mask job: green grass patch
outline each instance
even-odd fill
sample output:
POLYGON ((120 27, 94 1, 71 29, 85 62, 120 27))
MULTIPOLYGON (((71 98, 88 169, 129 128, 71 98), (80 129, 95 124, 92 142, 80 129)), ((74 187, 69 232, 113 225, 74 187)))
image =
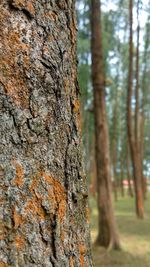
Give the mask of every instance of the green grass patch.
MULTIPOLYGON (((135 202, 134 198, 124 197, 125 198, 120 197, 118 202, 114 203, 115 211, 116 218, 120 235, 120 238, 122 246, 122 251, 112 251, 108 252, 103 248, 98 248, 93 246, 93 252, 94 266, 97 267, 150 267, 150 194, 145 202, 145 216, 144 220, 140 220, 136 218, 135 211, 135 202)), ((98 214, 96 206, 96 200, 92 198, 90 199, 91 221, 91 238, 93 243, 97 235, 97 228, 98 214)))

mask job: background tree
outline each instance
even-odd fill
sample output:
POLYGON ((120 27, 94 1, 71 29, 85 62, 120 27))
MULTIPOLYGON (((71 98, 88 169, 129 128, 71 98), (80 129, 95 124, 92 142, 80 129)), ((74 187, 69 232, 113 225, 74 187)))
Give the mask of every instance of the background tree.
MULTIPOLYGON (((123 173, 123 181, 128 179, 126 164, 127 158, 127 140, 126 133, 127 129, 126 124, 126 105, 127 91, 126 89, 128 81, 127 82, 129 60, 128 55, 129 16, 128 7, 128 1, 122 0, 108 1, 107 3, 103 2, 102 5, 102 18, 103 27, 102 31, 103 53, 103 57, 106 80, 105 84, 106 92, 106 104, 108 116, 110 142, 111 162, 116 162, 116 167, 111 168, 117 171, 114 177, 117 181, 118 195, 120 189, 122 173, 123 173), (117 108, 117 121, 116 123, 117 127, 114 127, 114 115, 116 99, 118 103, 117 108), (115 149, 114 150, 115 145, 117 153, 115 161, 113 156, 115 149), (121 156, 122 152, 124 156, 121 156)), ((83 137, 85 152, 85 161, 89 182, 92 175, 91 169, 94 161, 90 151, 93 151, 93 136, 94 132, 93 121, 93 113, 88 111, 93 111, 93 99, 90 78, 89 80, 91 62, 90 57, 90 51, 89 38, 90 34, 89 25, 89 1, 81 2, 83 1, 78 0, 78 17, 79 23, 78 46, 79 70, 79 81, 81 88, 81 98, 83 111, 83 137), (86 97, 86 102, 82 99, 86 97)), ((149 24, 147 18, 147 23, 145 24, 149 9, 149 5, 144 2, 142 6, 140 2, 139 17, 146 18, 140 21, 141 25, 140 30, 139 64, 139 88, 140 92, 139 97, 139 112, 140 128, 144 129, 143 138, 140 140, 145 148, 145 152, 143 152, 143 175, 149 177, 148 171, 149 151, 148 146, 144 146, 147 142, 148 138, 149 112, 148 114, 149 100, 148 90, 149 86, 148 82, 149 78, 149 49, 147 47, 146 60, 144 62, 144 48, 147 34, 146 33, 149 24), (145 126, 142 128, 142 94, 143 88, 142 84, 145 65, 146 62, 146 72, 144 80, 146 81, 145 86, 145 90, 146 100, 144 105, 145 113, 145 126)), ((133 46, 134 63, 135 63, 136 53, 136 16, 137 2, 135 2, 133 7, 135 16, 133 46)), ((135 89, 135 78, 136 64, 133 64, 133 69, 134 77, 133 84, 135 89)), ((135 95, 133 92, 132 99, 132 108, 134 111, 135 103, 135 95)), ((132 164, 130 164, 130 173, 132 173, 132 164)), ((149 48, 149 41, 147 39, 147 44, 149 48)), ((133 178, 131 175, 131 183, 133 178)))
POLYGON ((95 129, 95 146, 97 178, 97 192, 98 196, 97 199, 98 203, 99 219, 99 223, 98 236, 95 244, 106 247, 110 247, 116 249, 120 249, 120 244, 117 231, 114 215, 112 203, 111 190, 111 167, 109 149, 109 136, 108 131, 106 110, 105 99, 105 77, 103 65, 102 39, 101 22, 100 23, 101 16, 101 9, 99 0, 91 0, 91 27, 92 37, 91 41, 92 55, 92 78, 94 94, 94 107, 95 129))
POLYGON ((142 179, 141 160, 141 156, 140 154, 138 138, 139 134, 138 120, 139 104, 139 25, 138 23, 137 36, 137 43, 136 64, 136 102, 135 123, 135 127, 134 127, 132 119, 132 104, 133 82, 133 2, 134 1, 130 0, 129 11, 130 26, 129 47, 129 68, 128 85, 127 106, 127 123, 128 137, 131 154, 131 156, 133 167, 133 172, 135 187, 136 212, 138 218, 143 218, 144 216, 144 205, 143 200, 142 179))
POLYGON ((145 131, 145 123, 146 117, 150 118, 150 117, 146 111, 147 110, 149 109, 149 96, 148 91, 149 85, 148 81, 150 66, 150 55, 149 46, 150 36, 149 38, 150 30, 150 1, 148 7, 149 13, 145 29, 144 44, 144 51, 142 59, 142 64, 141 64, 143 68, 141 82, 141 93, 142 97, 141 102, 141 110, 140 117, 141 115, 140 126, 140 146, 142 163, 141 165, 143 176, 143 183, 144 195, 146 198, 146 182, 143 171, 144 171, 146 166, 144 166, 146 162, 144 159, 146 159, 145 150, 146 146, 144 146, 145 140, 148 138, 145 138, 145 134, 147 136, 146 132, 145 131))

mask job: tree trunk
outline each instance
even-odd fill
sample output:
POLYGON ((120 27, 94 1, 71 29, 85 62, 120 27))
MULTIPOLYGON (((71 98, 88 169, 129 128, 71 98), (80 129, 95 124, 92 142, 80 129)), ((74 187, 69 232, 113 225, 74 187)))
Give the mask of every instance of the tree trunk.
POLYGON ((127 105, 127 127, 129 144, 131 152, 131 156, 133 167, 133 172, 135 187, 136 210, 137 217, 139 218, 143 218, 144 216, 143 192, 142 188, 141 169, 141 161, 140 152, 137 146, 137 143, 135 138, 133 126, 132 121, 132 99, 133 83, 132 78, 133 80, 133 31, 132 27, 133 19, 133 0, 130 0, 129 12, 130 16, 130 28, 129 49, 129 71, 128 84, 127 105))
POLYGON ((90 153, 91 154, 90 163, 90 192, 94 198, 96 197, 97 187, 96 171, 96 164, 95 149, 95 138, 94 134, 92 139, 90 153))
POLYGON ((116 168, 117 170, 117 107, 118 103, 117 98, 117 87, 116 89, 116 93, 115 97, 116 97, 114 105, 113 116, 113 128, 112 145, 112 157, 111 155, 112 160, 114 181, 114 197, 117 202, 118 198, 118 188, 117 173, 116 168))
POLYGON ((103 66, 102 45, 102 39, 100 19, 101 11, 100 4, 99 0, 92 0, 91 10, 92 14, 91 18, 92 38, 91 44, 92 46, 92 77, 94 92, 94 106, 95 128, 95 143, 96 157, 97 179, 98 200, 99 220, 99 231, 97 239, 95 244, 116 249, 120 249, 120 244, 117 231, 112 202, 111 176, 111 169, 109 147, 109 139, 107 122, 106 113, 104 83, 105 83, 103 66))
POLYGON ((127 173, 128 187, 128 193, 130 197, 133 197, 133 190, 131 182, 130 166, 129 148, 128 141, 127 142, 127 146, 126 159, 126 163, 127 173))
MULTIPOLYGON (((150 14, 149 14, 146 26, 145 47, 144 45, 144 49, 143 64, 144 66, 142 76, 142 96, 141 113, 140 130, 140 137, 141 143, 140 141, 141 156, 143 160, 144 158, 144 135, 145 117, 145 102, 146 84, 146 76, 148 61, 148 51, 150 35, 150 29, 149 25, 150 19, 150 14)), ((144 197, 146 200, 147 184, 143 174, 143 187, 144 197)), ((142 164, 142 173, 143 171, 143 162, 142 164)), ((150 3, 149 1, 149 5, 150 7, 150 3)))
POLYGON ((141 177, 142 181, 143 197, 146 198, 145 185, 145 179, 143 173, 143 150, 141 145, 141 141, 142 142, 140 138, 143 138, 144 140, 144 134, 143 137, 141 131, 143 131, 144 130, 140 128, 140 120, 139 103, 139 93, 140 95, 139 88, 140 90, 139 83, 139 47, 140 33, 140 29, 139 12, 139 0, 137 2, 137 25, 138 23, 137 30, 137 40, 136 57, 136 80, 135 97, 136 102, 135 111, 135 140, 137 149, 139 152, 140 157, 141 177))
MULTIPOLYGON (((113 165, 114 181, 114 195, 116 202, 118 199, 118 184, 117 171, 117 167, 118 149, 118 120, 119 116, 118 103, 118 94, 119 82, 120 76, 119 78, 120 70, 120 65, 118 61, 117 68, 117 74, 115 80, 115 84, 116 88, 114 90, 113 88, 114 92, 113 113, 113 123, 112 121, 113 128, 112 137, 111 156, 112 161, 113 165)), ((120 42, 117 47, 117 50, 119 54, 120 52, 120 42)))
POLYGON ((123 153, 124 155, 123 150, 123 146, 122 149, 121 153, 120 166, 121 164, 120 169, 120 181, 121 195, 123 198, 125 196, 124 181, 124 160, 123 153))
POLYGON ((135 108, 135 139, 136 145, 138 148, 139 149, 140 136, 139 119, 139 45, 140 31, 139 14, 139 0, 137 2, 137 25, 138 23, 137 28, 137 39, 136 56, 136 72, 135 76, 136 80, 135 93, 135 99, 136 103, 135 108))
POLYGON ((1 231, 0 266, 19 267, 54 267, 92 266, 90 253, 87 196, 86 180, 83 172, 80 145, 80 122, 76 62, 76 27, 74 5, 74 1, 35 1, 1 0, 1 26, 0 30, 1 38, 1 49, 0 104, 1 117, 0 140, 0 170, 1 208, 0 223, 1 231))

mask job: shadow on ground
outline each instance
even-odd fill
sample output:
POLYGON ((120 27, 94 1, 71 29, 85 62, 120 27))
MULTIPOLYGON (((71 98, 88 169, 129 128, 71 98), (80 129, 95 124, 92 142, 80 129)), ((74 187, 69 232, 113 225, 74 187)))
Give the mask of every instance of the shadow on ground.
POLYGON ((115 251, 107 252, 102 248, 97 248, 93 247, 93 251, 94 265, 96 267, 150 267, 150 262, 148 258, 146 259, 143 257, 138 256, 134 256, 128 252, 122 251, 115 251))

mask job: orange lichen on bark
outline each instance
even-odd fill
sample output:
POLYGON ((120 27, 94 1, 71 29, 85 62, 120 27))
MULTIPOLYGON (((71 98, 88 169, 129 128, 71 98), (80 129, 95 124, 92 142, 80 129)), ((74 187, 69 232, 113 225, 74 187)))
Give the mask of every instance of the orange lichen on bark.
POLYGON ((60 237, 62 242, 64 242, 65 238, 65 233, 66 232, 62 231, 60 237))
POLYGON ((51 11, 47 12, 49 13, 44 14, 44 16, 47 16, 51 18, 51 20, 56 21, 56 20, 58 16, 55 12, 51 11))
POLYGON ((86 267, 85 264, 84 260, 84 256, 87 250, 85 246, 81 244, 79 246, 80 260, 80 267, 86 267))
POLYGON ((34 15, 35 13, 35 9, 33 5, 34 1, 32 0, 33 1, 19 0, 13 0, 12 3, 12 5, 16 8, 20 10, 24 9, 28 10, 30 14, 34 15))
POLYGON ((0 262, 0 267, 8 267, 8 265, 3 262, 0 262))
MULTIPOLYGON (((40 171, 35 177, 31 183, 29 187, 29 191, 31 192, 31 197, 27 201, 25 205, 24 206, 24 215, 20 216, 15 208, 13 212, 14 228, 16 229, 23 223, 30 218, 33 220, 45 220, 46 215, 46 211, 42 205, 42 201, 44 200, 48 200, 50 204, 51 208, 51 212, 54 213, 57 211, 57 215, 61 223, 64 218, 66 213, 66 195, 65 190, 61 183, 50 176, 40 171), (39 184, 41 178, 44 178, 48 186, 46 195, 42 195, 38 189, 39 184)), ((16 163, 15 163, 18 168, 17 176, 19 176, 20 172, 20 167, 21 166, 16 163)), ((15 177, 15 184, 20 185, 19 181, 18 183, 18 178, 16 179, 15 177)), ((63 242, 64 238, 64 234, 61 234, 62 240, 63 242)), ((23 177, 23 172, 21 172, 21 173, 23 177)))
POLYGON ((0 31, 2 34, 3 38, 1 42, 1 57, 0 66, 2 75, 0 75, 0 80, 3 84, 7 95, 11 96, 16 105, 20 105, 27 108, 29 103, 28 96, 28 88, 26 85, 25 81, 24 76, 19 67, 18 66, 17 59, 18 61, 18 55, 20 54, 24 63, 24 67, 29 68, 29 58, 24 51, 30 52, 29 51, 29 45, 22 43, 21 38, 21 32, 19 32, 19 29, 9 29, 9 31, 5 31, 6 26, 9 22, 9 12, 7 15, 3 17, 2 22, 0 27, 0 31), (24 62, 24 58, 26 58, 25 62, 24 62))
POLYGON ((16 174, 15 178, 12 183, 14 184, 12 185, 21 186, 24 184, 24 170, 21 165, 22 164, 20 164, 16 161, 14 162, 16 170, 16 174))
MULTIPOLYGON (((73 16, 71 21, 70 19, 70 26, 69 24, 70 32, 70 37, 73 44, 77 43, 76 42, 76 33, 77 29, 76 31, 77 27, 74 17, 73 19, 73 16)), ((73 52, 73 56, 74 56, 74 52, 76 51, 71 51, 73 52)), ((75 48, 77 47, 73 46, 74 49, 77 49, 75 48)))
POLYGON ((82 255, 86 253, 86 246, 81 244, 79 246, 80 255, 81 253, 82 255))
POLYGON ((16 235, 14 241, 15 245, 18 250, 22 250, 23 249, 25 245, 25 241, 23 237, 20 235, 16 235))
POLYGON ((55 195, 53 189, 54 188, 48 188, 48 198, 51 204, 51 208, 52 212, 55 212, 55 210, 57 206, 55 195))
POLYGON ((37 174, 34 178, 30 186, 29 187, 30 192, 36 191, 34 190, 38 187, 40 180, 40 174, 37 174))
POLYGON ((41 194, 36 191, 40 182, 41 173, 39 172, 35 177, 32 182, 30 186, 29 185, 29 189, 32 194, 32 198, 29 200, 27 202, 25 206, 25 213, 30 214, 34 217, 37 214, 39 216, 40 220, 44 220, 45 218, 45 212, 41 204, 44 197, 45 196, 41 196, 41 194))
POLYGON ((76 101, 75 99, 73 103, 74 107, 73 108, 74 112, 77 112, 75 113, 79 112, 80 108, 80 103, 79 99, 76 99, 76 101))
POLYGON ((61 222, 65 216, 66 212, 66 195, 64 187, 61 184, 61 183, 50 176, 44 173, 43 172, 43 177, 44 177, 46 182, 53 186, 53 190, 54 196, 52 198, 56 203, 58 206, 58 218, 59 218, 61 222))
POLYGON ((32 2, 30 1, 31 2, 27 2, 27 9, 29 12, 30 13, 33 15, 35 15, 35 9, 32 2))
POLYGON ((58 215, 59 218, 61 222, 65 216, 66 212, 66 200, 60 200, 59 204, 58 215))
POLYGON ((36 194, 32 196, 32 199, 28 200, 25 206, 25 213, 27 213, 27 214, 32 216, 32 219, 37 217, 34 216, 38 215, 40 220, 44 220, 46 215, 44 210, 41 205, 41 199, 42 201, 41 196, 39 199, 36 194))
POLYGON ((89 207, 86 207, 86 218, 88 225, 90 221, 90 212, 89 207))
POLYGON ((74 261, 72 256, 70 256, 70 258, 69 267, 74 267, 74 261))
POLYGON ((13 213, 14 228, 15 229, 16 229, 23 223, 23 219, 21 215, 17 213, 19 212, 16 211, 16 208, 14 208, 13 213))
POLYGON ((81 115, 80 112, 77 116, 76 122, 78 131, 81 135, 82 129, 82 122, 81 115))

